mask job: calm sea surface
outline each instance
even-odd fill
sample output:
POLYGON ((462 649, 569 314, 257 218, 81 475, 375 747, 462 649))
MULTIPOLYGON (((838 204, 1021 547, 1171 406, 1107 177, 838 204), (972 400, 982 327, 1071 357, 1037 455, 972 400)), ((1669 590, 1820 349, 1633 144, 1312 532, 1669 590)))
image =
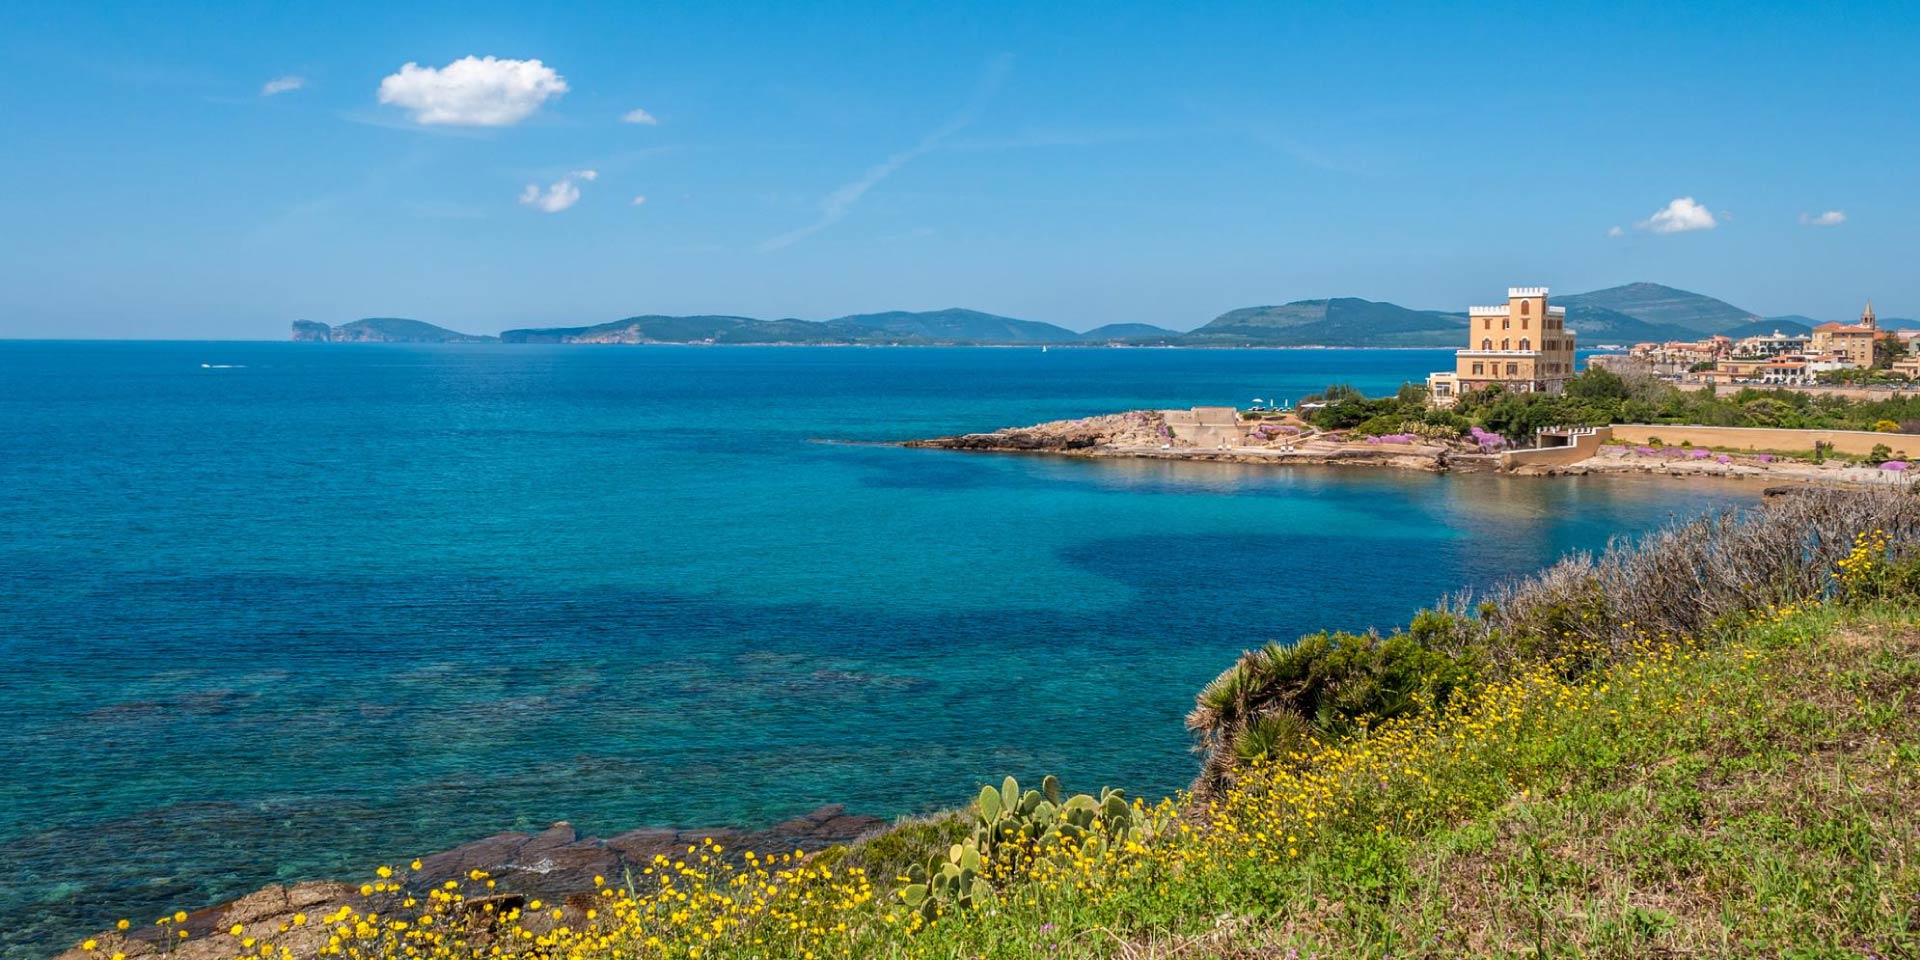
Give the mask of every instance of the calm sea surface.
POLYGON ((592 347, 0 342, 0 954, 28 956, 125 915, 143 922, 281 880, 346 875, 497 831, 566 821, 602 834, 648 824, 761 825, 831 801, 885 816, 960 802, 985 780, 1057 772, 1072 789, 1117 784, 1154 797, 1185 784, 1194 768, 1180 720, 1195 690, 1248 646, 1322 627, 1390 628, 1445 591, 1496 579, 1741 496, 1723 489, 1588 478, 1551 480, 1225 465, 1069 461, 810 442, 895 440, 1129 409, 1294 397, 1337 381, 1380 392, 1452 362, 1444 351, 1249 351, 592 347))

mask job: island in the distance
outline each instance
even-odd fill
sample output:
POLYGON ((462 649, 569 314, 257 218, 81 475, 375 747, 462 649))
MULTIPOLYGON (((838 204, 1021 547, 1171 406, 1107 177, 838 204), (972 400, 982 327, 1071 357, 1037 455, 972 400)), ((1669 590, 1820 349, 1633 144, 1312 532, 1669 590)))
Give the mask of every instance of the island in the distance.
MULTIPOLYGON (((1430 348, 1456 345, 1466 330, 1467 314, 1458 311, 1424 310, 1356 297, 1334 297, 1234 309, 1186 332, 1146 323, 1109 323, 1081 333, 1059 325, 960 308, 856 314, 824 320, 768 319, 726 315, 639 315, 590 326, 510 328, 496 337, 467 334, 417 320, 374 318, 333 326, 304 319, 293 324, 295 341, 440 343, 653 344, 1091 346, 1430 348)), ((1584 343, 1617 344, 1693 339, 1712 335, 1745 336, 1757 331, 1805 334, 1812 324, 1803 316, 1764 317, 1713 297, 1652 283, 1639 282, 1562 298, 1570 326, 1580 329, 1584 343)))
POLYGON ((311 320, 295 320, 292 325, 292 340, 298 342, 480 343, 499 341, 498 337, 462 333, 417 320, 401 318, 367 318, 334 326, 311 320))

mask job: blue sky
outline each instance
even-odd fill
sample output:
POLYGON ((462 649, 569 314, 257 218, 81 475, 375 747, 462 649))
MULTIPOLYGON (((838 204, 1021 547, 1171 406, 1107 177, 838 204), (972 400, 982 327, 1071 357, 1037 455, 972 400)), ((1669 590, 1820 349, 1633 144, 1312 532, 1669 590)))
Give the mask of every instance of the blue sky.
POLYGON ((1920 316, 1913 224, 1920 221, 1920 5, 1713 5, 851 4, 31 4, 0 5, 0 50, 13 72, 0 95, 0 336, 284 338, 288 320, 404 315, 469 330, 598 322, 638 313, 725 313, 817 319, 861 311, 965 306, 1081 328, 1123 320, 1189 328, 1233 307, 1344 294, 1447 309, 1494 298, 1508 284, 1547 284, 1564 293, 1646 279, 1713 294, 1760 313, 1850 317, 1870 295, 1884 316, 1920 316))

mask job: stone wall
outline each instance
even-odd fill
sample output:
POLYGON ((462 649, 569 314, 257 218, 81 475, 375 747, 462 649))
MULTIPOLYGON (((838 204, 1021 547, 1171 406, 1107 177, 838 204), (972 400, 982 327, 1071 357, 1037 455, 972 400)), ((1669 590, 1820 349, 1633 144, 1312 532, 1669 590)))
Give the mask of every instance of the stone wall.
POLYGON ((1166 410, 1161 412, 1176 445, 1198 447, 1207 449, 1220 447, 1223 443, 1230 447, 1245 445, 1245 432, 1239 423, 1238 411, 1231 407, 1194 407, 1187 410, 1166 410))
POLYGON ((1914 396, 1916 392, 1914 388, 1897 388, 1889 386, 1807 385, 1776 385, 1745 383, 1716 383, 1714 387, 1716 396, 1729 396, 1746 389, 1780 390, 1817 395, 1829 395, 1856 400, 1877 401, 1914 396))
POLYGON ((1858 456, 1869 454, 1875 445, 1884 444, 1894 451, 1920 455, 1920 435, 1834 430, 1803 430, 1758 428, 1622 424, 1612 427, 1614 440, 1634 444, 1646 444, 1657 438, 1666 445, 1677 445, 1687 441, 1697 446, 1709 446, 1747 451, 1812 452, 1816 441, 1829 443, 1835 452, 1858 456))
POLYGON ((1577 463, 1597 455, 1601 446, 1613 439, 1613 428, 1601 427, 1589 432, 1578 432, 1571 437, 1572 442, 1563 446, 1509 451, 1500 455, 1502 469, 1511 469, 1526 466, 1562 466, 1577 463))

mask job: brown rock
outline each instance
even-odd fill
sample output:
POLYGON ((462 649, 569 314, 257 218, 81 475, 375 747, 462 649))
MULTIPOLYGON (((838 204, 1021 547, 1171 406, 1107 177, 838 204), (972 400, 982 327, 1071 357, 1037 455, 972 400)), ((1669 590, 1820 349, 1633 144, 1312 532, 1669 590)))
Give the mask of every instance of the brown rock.
MULTIPOLYGON (((629 872, 638 877, 657 854, 676 858, 707 837, 718 841, 733 857, 752 849, 758 853, 815 852, 835 844, 848 843, 886 827, 886 820, 846 813, 842 806, 832 804, 758 832, 718 829, 647 828, 623 833, 609 840, 580 838, 571 824, 560 822, 537 834, 499 833, 421 859, 421 868, 407 873, 408 886, 418 889, 466 879, 473 870, 485 871, 495 882, 497 893, 471 903, 495 903, 501 911, 539 899, 555 904, 576 923, 594 901, 595 876, 619 884, 629 872)), ((229 932, 235 924, 243 927, 242 936, 259 938, 290 949, 297 958, 315 957, 328 935, 319 918, 346 905, 364 911, 372 898, 361 898, 358 886, 330 881, 267 886, 236 900, 189 914, 186 923, 96 934, 100 952, 89 954, 76 948, 60 954, 56 960, 96 960, 120 951, 131 960, 165 955, 170 960, 227 960, 238 953, 238 941, 229 932), (181 929, 189 931, 187 940, 161 943, 181 929), (297 924, 294 917, 304 914, 307 922, 297 924)), ((556 922, 544 906, 539 917, 526 920, 529 929, 545 928, 556 922)))

